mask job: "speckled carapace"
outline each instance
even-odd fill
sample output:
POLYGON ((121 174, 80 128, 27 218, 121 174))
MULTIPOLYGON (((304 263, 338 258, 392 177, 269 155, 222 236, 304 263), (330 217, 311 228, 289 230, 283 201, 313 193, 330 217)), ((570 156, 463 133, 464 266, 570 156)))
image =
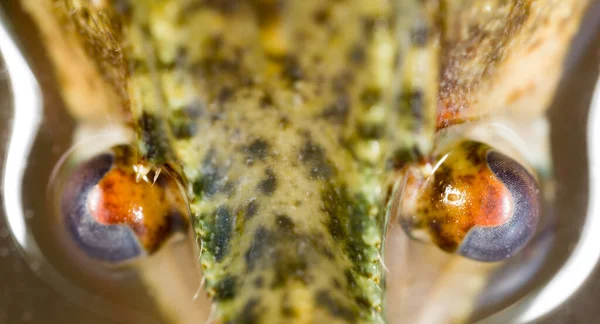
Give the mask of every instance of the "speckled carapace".
MULTIPOLYGON (((538 116, 544 110, 560 74, 560 64, 588 1, 572 0, 396 0, 246 0, 22 0, 37 22, 48 23, 42 28, 66 102, 79 108, 96 97, 136 130, 139 161, 155 169, 167 164, 181 173, 187 187, 193 224, 199 244, 206 292, 215 303, 215 320, 226 323, 323 323, 385 323, 385 276, 382 253, 388 220, 388 203, 400 170, 405 164, 430 161, 436 130, 502 113, 517 116, 538 116), (80 86, 88 79, 95 80, 93 91, 80 86), (524 62, 536 64, 523 69, 524 62)), ((484 218, 476 222, 495 222, 499 220, 484 218)))

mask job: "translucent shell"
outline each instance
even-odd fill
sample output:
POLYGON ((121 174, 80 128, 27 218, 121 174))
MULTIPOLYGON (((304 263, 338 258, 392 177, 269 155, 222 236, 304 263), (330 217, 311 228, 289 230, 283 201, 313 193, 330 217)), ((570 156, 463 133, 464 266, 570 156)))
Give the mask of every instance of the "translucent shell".
POLYGON ((125 262, 157 251, 174 233, 186 231, 189 226, 189 214, 184 194, 177 178, 167 171, 160 172, 148 171, 143 180, 139 178, 139 170, 135 170, 134 151, 127 146, 117 146, 108 152, 102 153, 80 164, 66 179, 60 199, 60 210, 68 234, 79 250, 92 259, 113 263, 125 262))
POLYGON ((404 230, 413 238, 432 242, 447 252, 457 253, 469 258, 481 261, 497 261, 507 259, 522 249, 534 234, 540 214, 540 196, 535 178, 518 162, 494 150, 486 144, 472 141, 462 141, 454 145, 448 150, 438 156, 436 166, 409 166, 404 171, 404 181, 397 193, 400 221, 404 230))

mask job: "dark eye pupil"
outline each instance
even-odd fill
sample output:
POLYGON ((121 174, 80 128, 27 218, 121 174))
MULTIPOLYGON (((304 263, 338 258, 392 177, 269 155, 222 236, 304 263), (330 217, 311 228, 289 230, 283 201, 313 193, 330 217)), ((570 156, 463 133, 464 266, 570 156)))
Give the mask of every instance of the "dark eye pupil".
POLYGON ((481 261, 499 261, 510 257, 522 249, 533 235, 539 218, 540 208, 539 195, 536 181, 528 171, 516 161, 494 150, 485 144, 471 141, 465 141, 457 143, 438 158, 440 162, 431 174, 423 173, 422 169, 407 167, 405 174, 407 185, 401 189, 399 205, 400 221, 406 232, 413 237, 429 240, 445 251, 460 254, 469 258, 481 261))
POLYGON ((115 147, 112 152, 101 154, 84 162, 75 169, 66 180, 61 197, 61 212, 67 232, 75 246, 87 256, 96 260, 112 263, 129 261, 144 255, 153 253, 159 249, 169 237, 175 233, 184 231, 189 223, 185 199, 177 180, 166 171, 160 173, 151 171, 150 182, 139 181, 133 167, 133 151, 124 147, 115 147))
POLYGON ((488 165, 492 171, 505 185, 511 193, 514 203, 512 216, 508 222, 501 226, 490 228, 481 227, 472 229, 465 239, 460 249, 460 253, 471 258, 484 261, 493 261, 509 257, 522 248, 533 235, 538 221, 540 209, 539 195, 535 179, 520 164, 500 153, 492 151, 487 154, 488 165))
POLYGON ((142 249, 132 232, 126 226, 109 226, 98 223, 90 212, 88 206, 89 195, 96 185, 112 167, 114 160, 114 156, 110 154, 101 154, 80 165, 66 182, 61 200, 61 211, 65 220, 65 224, 73 240, 86 254, 94 259, 111 262, 120 262, 134 258, 142 253, 142 249))

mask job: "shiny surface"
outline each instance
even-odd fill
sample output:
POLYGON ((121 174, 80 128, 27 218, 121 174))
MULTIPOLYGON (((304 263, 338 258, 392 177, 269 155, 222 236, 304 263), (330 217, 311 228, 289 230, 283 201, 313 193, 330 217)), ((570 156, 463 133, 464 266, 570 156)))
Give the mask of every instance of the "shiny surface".
MULTIPOLYGON (((511 203, 506 204, 511 206, 507 208, 500 207, 503 212, 507 209, 509 217, 505 219, 503 223, 490 223, 478 221, 478 226, 472 229, 467 235, 459 248, 459 253, 464 256, 483 261, 494 261, 506 259, 518 253, 529 241, 535 232, 540 214, 540 193, 533 177, 520 165, 515 161, 500 153, 492 151, 487 154, 487 161, 491 170, 505 187, 507 191, 506 200, 510 199, 511 203)), ((487 208, 483 213, 488 213, 487 208)))
POLYGON ((61 210, 68 235, 83 253, 94 259, 109 262, 120 262, 136 258, 143 254, 143 248, 138 242, 134 234, 127 226, 115 225, 99 220, 92 211, 98 207, 88 205, 90 200, 99 200, 99 198, 94 199, 94 192, 96 188, 96 183, 101 180, 110 169, 114 160, 112 156, 104 154, 87 161, 75 171, 68 181, 61 198, 61 210))
POLYGON ((409 236, 422 239, 426 236, 444 251, 456 253, 471 259, 488 262, 505 260, 522 250, 535 233, 540 215, 541 195, 536 179, 518 162, 483 143, 472 141, 459 141, 450 145, 439 154, 432 168, 427 164, 420 168, 409 166, 406 171, 406 180, 398 191, 398 197, 393 198, 400 201, 400 222, 409 236))
POLYGON ((67 179, 62 186, 55 184, 53 190, 61 193, 61 221, 68 230, 66 231, 78 247, 91 258, 114 263, 133 260, 138 257, 154 254, 161 247, 176 233, 184 233, 189 229, 188 212, 184 191, 181 186, 168 169, 150 173, 139 179, 136 172, 141 166, 135 164, 134 149, 123 144, 84 161, 66 175, 67 179))

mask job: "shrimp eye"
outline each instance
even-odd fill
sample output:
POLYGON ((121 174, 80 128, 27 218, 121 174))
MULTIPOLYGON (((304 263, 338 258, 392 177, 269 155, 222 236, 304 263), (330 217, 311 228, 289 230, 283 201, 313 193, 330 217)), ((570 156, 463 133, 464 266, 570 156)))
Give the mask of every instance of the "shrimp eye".
POLYGON ((175 233, 183 231, 189 226, 188 211, 185 199, 176 178, 165 172, 155 173, 151 171, 146 177, 149 181, 139 180, 134 169, 133 150, 126 146, 117 146, 108 152, 100 154, 80 164, 68 177, 63 187, 60 202, 61 215, 69 237, 77 248, 90 258, 114 264, 130 261, 139 257, 154 253, 170 237, 175 233))
POLYGON ((463 141, 455 145, 449 150, 438 157, 436 166, 432 169, 414 166, 405 169, 404 186, 399 189, 399 207, 400 221, 405 231, 414 238, 431 241, 445 251, 459 254, 469 258, 481 261, 500 261, 510 257, 522 249, 534 234, 538 221, 540 210, 540 200, 538 187, 535 179, 520 163, 482 143, 471 141, 463 141))

